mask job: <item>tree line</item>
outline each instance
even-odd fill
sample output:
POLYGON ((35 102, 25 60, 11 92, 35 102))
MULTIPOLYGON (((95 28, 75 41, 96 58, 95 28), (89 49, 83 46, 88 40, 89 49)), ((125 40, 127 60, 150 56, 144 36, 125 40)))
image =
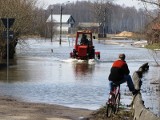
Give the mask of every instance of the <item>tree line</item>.
MULTIPOLYGON (((63 9, 63 14, 68 14, 72 15, 76 22, 77 25, 80 22, 96 22, 100 24, 104 24, 107 25, 109 34, 110 33, 116 33, 122 31, 123 31, 142 32, 144 29, 146 24, 148 24, 151 19, 149 18, 145 9, 140 9, 138 10, 134 7, 125 7, 125 8, 119 5, 117 5, 109 1, 105 2, 101 2, 97 1, 93 2, 87 1, 77 1, 73 3, 67 3, 69 4, 62 5, 63 9)), ((60 4, 56 4, 54 5, 50 5, 47 10, 47 14, 50 14, 50 11, 53 10, 53 14, 60 14, 60 4)))

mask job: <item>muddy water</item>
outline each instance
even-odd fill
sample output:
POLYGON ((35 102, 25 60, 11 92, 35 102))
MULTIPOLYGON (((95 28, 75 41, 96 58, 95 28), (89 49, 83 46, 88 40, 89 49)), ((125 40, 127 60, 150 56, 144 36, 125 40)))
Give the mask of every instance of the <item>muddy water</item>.
MULTIPOLYGON (((100 42, 94 41, 96 50, 101 51, 101 60, 97 61, 91 61, 88 63, 71 59, 69 59, 69 54, 73 48, 73 43, 63 42, 61 46, 59 46, 59 42, 55 41, 51 43, 50 40, 38 40, 28 39, 25 43, 21 42, 17 47, 16 54, 16 59, 10 62, 15 63, 9 67, 9 76, 7 81, 6 76, 6 69, 1 69, 0 72, 0 95, 6 95, 14 97, 25 101, 64 105, 66 106, 91 109, 97 109, 104 105, 108 97, 109 88, 107 79, 112 63, 117 57, 118 53, 125 53, 127 57, 126 60, 131 71, 131 75, 144 63, 148 62, 150 66, 149 72, 145 74, 143 80, 142 92, 143 98, 145 102, 146 107, 150 109, 156 114, 160 116, 160 93, 159 89, 160 85, 155 82, 155 81, 159 82, 160 78, 160 67, 157 67, 154 58, 153 60, 153 55, 157 55, 156 60, 160 63, 159 57, 160 53, 154 54, 146 49, 142 48, 136 48, 130 45, 133 42, 128 40, 126 45, 121 40, 119 44, 111 45, 107 44, 103 41, 100 42)), ((124 105, 130 104, 132 98, 130 93, 125 83, 121 87, 122 98, 121 101, 124 105)))

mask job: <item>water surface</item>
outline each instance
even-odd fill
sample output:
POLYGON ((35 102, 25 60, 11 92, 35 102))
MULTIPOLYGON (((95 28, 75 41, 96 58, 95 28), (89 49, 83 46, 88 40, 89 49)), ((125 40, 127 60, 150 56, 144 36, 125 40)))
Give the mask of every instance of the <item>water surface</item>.
MULTIPOLYGON (((71 107, 93 109, 97 109, 104 105, 108 97, 109 88, 108 83, 108 76, 112 63, 117 57, 119 53, 126 53, 126 60, 130 69, 132 75, 134 71, 138 70, 141 65, 147 62, 149 63, 150 67, 149 71, 144 76, 143 80, 142 93, 146 106, 150 108, 154 113, 160 115, 160 91, 156 91, 160 84, 149 84, 156 80, 160 80, 160 74, 159 76, 160 69, 156 64, 153 58, 153 53, 146 49, 142 48, 136 48, 130 45, 134 41, 127 41, 124 45, 124 41, 118 41, 121 43, 113 45, 107 44, 103 41, 100 42, 94 41, 95 49, 101 52, 101 60, 88 63, 80 61, 76 61, 69 58, 69 54, 73 48, 73 43, 63 42, 62 43, 61 47, 58 41, 50 42, 50 40, 37 39, 37 40, 32 39, 28 39, 17 46, 16 57, 14 61, 14 65, 10 66, 9 71, 9 78, 10 79, 6 80, 6 69, 0 70, 0 95, 6 95, 14 97, 26 101, 31 102, 35 102, 64 105, 71 107)), ((121 88, 122 97, 121 102, 125 105, 130 104, 132 97, 125 83, 121 88)), ((160 57, 157 57, 158 62, 160 63, 160 57)), ((159 56, 160 54, 159 52, 155 55, 159 56)))

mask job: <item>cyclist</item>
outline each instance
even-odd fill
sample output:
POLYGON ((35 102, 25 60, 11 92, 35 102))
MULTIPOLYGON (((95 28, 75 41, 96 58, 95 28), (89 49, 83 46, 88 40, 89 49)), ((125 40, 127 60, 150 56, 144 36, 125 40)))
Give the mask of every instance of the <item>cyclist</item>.
POLYGON ((109 79, 110 91, 112 91, 112 87, 114 83, 115 84, 118 85, 123 83, 126 82, 127 82, 127 84, 129 88, 129 89, 132 93, 133 95, 137 94, 139 90, 136 90, 133 83, 131 76, 129 74, 130 72, 127 64, 125 60, 125 56, 126 58, 125 54, 119 54, 119 59, 113 62, 110 72, 108 79, 109 79))

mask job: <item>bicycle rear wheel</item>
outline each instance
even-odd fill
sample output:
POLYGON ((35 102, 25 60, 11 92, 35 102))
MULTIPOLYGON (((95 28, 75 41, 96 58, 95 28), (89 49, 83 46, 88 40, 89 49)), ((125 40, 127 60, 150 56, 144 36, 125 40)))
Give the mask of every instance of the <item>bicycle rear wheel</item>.
POLYGON ((120 94, 121 93, 117 94, 116 98, 116 102, 114 111, 115 115, 119 110, 120 102, 120 94))

